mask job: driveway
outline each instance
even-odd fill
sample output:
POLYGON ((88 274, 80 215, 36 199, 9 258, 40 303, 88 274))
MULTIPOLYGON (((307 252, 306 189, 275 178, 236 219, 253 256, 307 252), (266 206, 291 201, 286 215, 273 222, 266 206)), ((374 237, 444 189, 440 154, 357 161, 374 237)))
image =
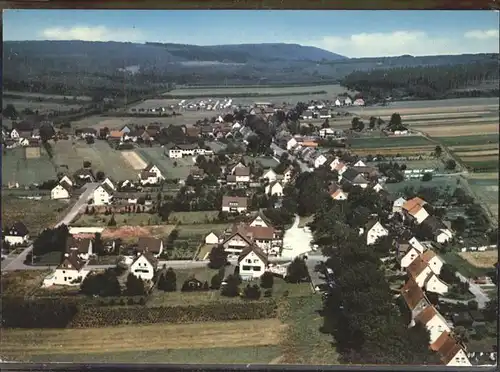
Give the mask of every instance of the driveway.
MULTIPOLYGON (((93 192, 97 187, 100 183, 89 183, 84 186, 85 190, 80 196, 79 198, 71 209, 61 221, 57 223, 54 227, 57 227, 63 224, 69 225, 73 219, 77 216, 80 211, 87 203, 93 192)), ((35 266, 25 265, 24 262, 26 258, 33 248, 33 245, 31 245, 16 257, 12 258, 13 259, 7 258, 2 261, 1 268, 3 270, 9 271, 12 270, 43 270, 48 268, 48 266, 35 266)))
POLYGON ((311 247, 310 245, 313 237, 311 232, 307 232, 302 228, 298 227, 300 219, 298 215, 295 215, 295 219, 294 223, 292 227, 285 231, 283 239, 283 247, 282 254, 281 258, 292 259, 296 257, 304 254, 311 251, 311 247))

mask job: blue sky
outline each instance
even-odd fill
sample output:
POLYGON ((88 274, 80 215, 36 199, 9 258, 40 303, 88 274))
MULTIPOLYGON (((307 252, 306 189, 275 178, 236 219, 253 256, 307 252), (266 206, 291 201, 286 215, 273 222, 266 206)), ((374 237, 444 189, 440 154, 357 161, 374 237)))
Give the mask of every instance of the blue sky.
POLYGON ((202 10, 198 11, 180 11, 102 10, 98 11, 72 10, 5 10, 3 16, 4 40, 71 40, 144 42, 149 41, 207 45, 274 42, 296 43, 315 46, 350 57, 392 56, 405 54, 422 55, 499 52, 499 13, 492 11, 291 11, 202 10))

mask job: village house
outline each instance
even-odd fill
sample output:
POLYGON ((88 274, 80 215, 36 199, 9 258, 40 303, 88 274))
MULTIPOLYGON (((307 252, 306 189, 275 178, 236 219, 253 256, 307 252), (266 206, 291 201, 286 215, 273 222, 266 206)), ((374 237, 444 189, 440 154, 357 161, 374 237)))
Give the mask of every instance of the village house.
POLYGON ((438 338, 435 342, 430 345, 430 348, 438 353, 443 364, 447 366, 453 367, 464 366, 472 366, 462 346, 451 336, 450 332, 444 331, 438 338))
POLYGON ((109 186, 108 183, 103 182, 94 190, 93 195, 93 204, 99 206, 104 205, 108 205, 112 203, 113 197, 114 189, 109 186))
POLYGON ((354 106, 363 106, 365 105, 365 101, 363 99, 359 98, 355 100, 352 104, 354 106))
POLYGON ((412 237, 408 242, 411 246, 421 253, 423 253, 426 249, 426 248, 421 242, 420 243, 416 237, 412 237))
POLYGON ((129 268, 130 273, 143 280, 150 281, 153 279, 157 266, 157 262, 155 258, 151 254, 146 252, 147 253, 140 253, 131 264, 129 268))
POLYGON ((139 178, 142 185, 149 184, 157 184, 161 182, 162 180, 166 180, 159 168, 155 165, 150 163, 146 168, 139 173, 139 178))
POLYGON ((417 285, 422 288, 425 288, 427 291, 440 294, 444 294, 448 292, 448 285, 439 279, 435 273, 431 269, 423 259, 419 255, 407 268, 407 272, 410 279, 414 280, 417 285))
POLYGON ((408 280, 402 288, 401 287, 400 293, 410 312, 410 321, 409 325, 411 326, 416 318, 426 307, 431 306, 430 302, 421 288, 412 280, 408 280))
POLYGON ((97 130, 94 128, 80 128, 82 129, 77 129, 75 134, 80 135, 80 138, 85 139, 88 137, 96 138, 97 134, 97 130))
POLYGON ((307 110, 303 112, 301 116, 302 119, 313 119, 314 116, 313 111, 309 110, 307 110))
POLYGON ((62 179, 51 191, 51 199, 66 199, 70 198, 71 186, 71 185, 66 182, 66 181, 62 179))
POLYGON ((409 200, 402 206, 402 210, 405 217, 411 218, 416 224, 421 224, 429 215, 427 211, 425 210, 424 205, 428 203, 417 197, 414 198, 409 200))
POLYGON ((372 220, 367 223, 365 227, 366 231, 367 245, 371 245, 375 244, 378 239, 389 234, 388 230, 378 221, 376 220, 372 220))
POLYGON ((321 109, 319 112, 319 118, 322 119, 326 119, 331 117, 330 110, 326 109, 321 109))
POLYGON ((286 148, 288 151, 292 149, 296 146, 302 143, 304 138, 295 136, 289 139, 286 145, 286 148))
POLYGON ((3 235, 4 239, 8 244, 13 245, 17 245, 26 243, 29 239, 29 233, 27 227, 21 222, 16 222, 6 231, 4 231, 3 235))
POLYGON ((450 328, 446 321, 441 314, 437 311, 435 307, 431 305, 425 308, 421 313, 417 315, 414 321, 414 324, 420 323, 426 328, 429 333, 429 344, 433 344, 441 335, 444 332, 451 332, 450 328))
POLYGON ((219 238, 212 230, 207 236, 206 234, 205 240, 205 244, 212 245, 218 244, 219 242, 219 238))
POLYGON ((334 183, 329 186, 329 190, 328 190, 333 200, 347 200, 348 196, 348 193, 344 192, 337 184, 334 183))
POLYGON ((269 169, 263 174, 262 179, 266 179, 269 182, 273 182, 277 180, 278 176, 275 171, 271 168, 270 169, 269 169))
POLYGON ((136 250, 138 254, 149 253, 157 259, 163 252, 164 248, 163 241, 160 239, 152 237, 139 237, 136 250))
POLYGON ((184 156, 203 155, 212 155, 214 151, 200 148, 198 144, 177 144, 170 148, 168 154, 169 158, 173 158, 174 159, 179 158, 183 158, 184 156))
POLYGON ((249 183, 250 181, 250 168, 243 166, 245 167, 235 167, 232 172, 233 173, 229 174, 226 178, 227 183, 249 183))
POLYGON ((90 272, 90 270, 85 269, 85 263, 79 260, 76 253, 65 253, 63 260, 53 273, 50 274, 43 280, 42 287, 49 287, 55 285, 75 286, 79 286, 90 272))
POLYGON ((447 242, 453 239, 453 234, 449 228, 441 221, 434 216, 430 216, 424 220, 422 224, 428 229, 432 232, 433 237, 436 242, 442 244, 447 242))
POLYGON ((285 184, 290 182, 294 177, 295 176, 295 172, 294 168, 290 166, 285 170, 283 174, 283 178, 282 182, 285 184))
POLYGON ((434 251, 428 249, 420 255, 421 259, 427 264, 434 274, 439 275, 444 264, 444 262, 436 255, 434 251))
POLYGON ((94 176, 91 170, 87 168, 82 168, 75 172, 74 177, 76 179, 82 182, 88 183, 93 182, 95 181, 94 176))
POLYGON ((328 159, 327 156, 323 154, 319 154, 314 160, 314 168, 318 168, 326 163, 328 159))
POLYGON ((72 187, 73 186, 73 182, 69 176, 65 175, 59 180, 59 183, 65 182, 70 186, 72 187))
POLYGON ((278 181, 274 181, 270 183, 265 187, 265 193, 268 195, 274 196, 279 196, 279 197, 283 196, 283 188, 282 184, 278 181))
POLYGON ((93 243, 92 239, 88 238, 76 238, 73 236, 69 236, 66 241, 66 253, 71 255, 75 255, 78 259, 83 260, 87 260, 94 255, 93 248, 93 243))
POLYGON ((352 101, 350 97, 346 97, 344 100, 344 102, 343 102, 345 106, 349 106, 352 105, 352 101))
POLYGON ((375 192, 379 193, 379 192, 384 190, 384 188, 382 184, 378 182, 377 183, 376 182, 372 188, 375 192))
POLYGON ((402 208, 405 203, 406 203, 406 199, 402 198, 404 197, 400 197, 395 200, 394 201, 392 207, 392 213, 402 213, 402 208))
POLYGON ((239 256, 238 260, 239 270, 239 274, 243 280, 251 280, 259 278, 265 271, 269 264, 268 259, 265 253, 258 247, 254 245, 251 245, 242 250, 239 256))
POLYGON ((249 224, 249 226, 253 227, 257 226, 268 227, 272 227, 272 225, 268 218, 260 211, 252 218, 249 224))
POLYGON ((246 197, 228 196, 223 196, 221 210, 224 212, 236 213, 246 212, 248 208, 248 198, 246 197))
POLYGON ((113 190, 114 191, 116 191, 116 187, 114 182, 108 177, 107 176, 103 182, 101 183, 106 184, 107 184, 109 188, 113 190))
POLYGON ((400 267, 404 269, 408 268, 413 262, 420 254, 420 252, 416 249, 414 247, 410 247, 409 249, 402 258, 400 262, 400 267))

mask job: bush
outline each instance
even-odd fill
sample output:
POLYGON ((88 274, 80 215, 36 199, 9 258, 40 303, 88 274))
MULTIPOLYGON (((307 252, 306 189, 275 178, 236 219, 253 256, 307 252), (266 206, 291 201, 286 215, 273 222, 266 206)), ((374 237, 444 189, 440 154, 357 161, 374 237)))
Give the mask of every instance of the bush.
POLYGON ((270 272, 267 271, 263 273, 260 279, 260 286, 265 289, 269 289, 273 287, 274 281, 274 275, 270 272))
POLYGON ((144 297, 141 297, 139 301, 139 305, 145 305, 146 303, 146 301, 144 297))
POLYGON ((272 295, 272 291, 271 289, 267 289, 264 293, 264 297, 271 297, 272 295))
POLYGON ((124 299, 120 299, 119 304, 122 306, 126 305, 125 304, 125 300, 124 299))
POLYGON ((127 305, 134 305, 135 304, 133 298, 129 298, 127 301, 127 305))

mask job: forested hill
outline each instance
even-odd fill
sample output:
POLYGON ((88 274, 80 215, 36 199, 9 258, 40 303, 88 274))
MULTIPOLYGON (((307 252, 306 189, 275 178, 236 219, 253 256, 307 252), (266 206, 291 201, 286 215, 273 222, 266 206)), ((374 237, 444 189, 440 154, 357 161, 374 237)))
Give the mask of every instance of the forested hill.
POLYGON ((434 99, 458 97, 498 96, 499 92, 498 85, 499 79, 498 54, 495 60, 485 59, 481 61, 451 65, 426 66, 414 67, 403 67, 365 71, 356 71, 349 74, 341 81, 342 85, 350 89, 359 91, 365 96, 376 101, 390 96, 394 99, 409 98, 434 99))

